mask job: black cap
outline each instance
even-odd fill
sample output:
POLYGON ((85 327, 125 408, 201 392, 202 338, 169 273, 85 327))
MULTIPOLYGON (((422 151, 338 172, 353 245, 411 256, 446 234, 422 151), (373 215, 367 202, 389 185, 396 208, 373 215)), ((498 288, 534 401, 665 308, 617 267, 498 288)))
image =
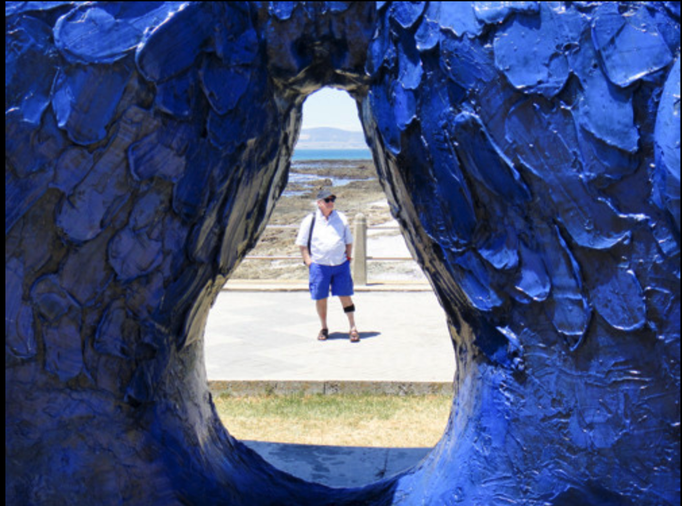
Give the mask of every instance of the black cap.
POLYGON ((322 200, 330 197, 335 196, 330 190, 326 189, 323 189, 318 192, 317 196, 317 200, 322 200))

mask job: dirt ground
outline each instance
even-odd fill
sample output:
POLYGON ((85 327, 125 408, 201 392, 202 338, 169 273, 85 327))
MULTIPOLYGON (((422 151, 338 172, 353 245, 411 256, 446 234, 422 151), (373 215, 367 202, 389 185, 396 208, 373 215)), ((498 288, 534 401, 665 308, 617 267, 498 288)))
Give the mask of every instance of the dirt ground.
MULTIPOLYGON (((294 162, 289 177, 289 181, 283 195, 278 202, 268 225, 256 246, 232 275, 232 279, 307 279, 307 269, 301 264, 299 247, 294 244, 300 223, 305 216, 316 209, 315 197, 321 187, 330 187, 337 196, 336 209, 345 213, 352 223, 358 212, 365 215, 369 227, 394 223, 373 163, 367 160, 353 161, 341 160, 334 161, 294 162), (255 256, 293 256, 295 260, 260 260, 248 258, 255 256), (291 228, 275 228, 286 225, 291 228)), ((417 280, 422 279, 421 269, 413 262, 372 262, 368 264, 368 276, 374 279, 384 279, 389 278, 417 280)), ((382 230, 370 230, 368 241, 376 242, 383 239, 399 243, 400 232, 398 228, 382 230)))

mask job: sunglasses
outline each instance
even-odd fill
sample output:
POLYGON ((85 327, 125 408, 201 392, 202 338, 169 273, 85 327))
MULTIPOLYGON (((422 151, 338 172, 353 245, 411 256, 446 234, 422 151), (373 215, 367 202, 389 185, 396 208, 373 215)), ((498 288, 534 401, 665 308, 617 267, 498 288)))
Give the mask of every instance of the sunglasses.
POLYGON ((325 203, 331 203, 335 202, 336 198, 337 197, 334 196, 326 198, 324 200, 325 203))

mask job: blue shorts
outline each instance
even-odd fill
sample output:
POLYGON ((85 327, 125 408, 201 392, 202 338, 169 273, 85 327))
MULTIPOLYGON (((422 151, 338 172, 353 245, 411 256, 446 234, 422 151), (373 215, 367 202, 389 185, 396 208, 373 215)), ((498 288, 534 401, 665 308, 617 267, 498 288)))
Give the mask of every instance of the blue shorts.
POLYGON ((309 287, 312 300, 319 300, 329 298, 330 285, 333 296, 350 296, 354 294, 353 289, 353 283, 350 270, 350 262, 348 261, 338 266, 328 266, 311 263, 309 270, 309 287))

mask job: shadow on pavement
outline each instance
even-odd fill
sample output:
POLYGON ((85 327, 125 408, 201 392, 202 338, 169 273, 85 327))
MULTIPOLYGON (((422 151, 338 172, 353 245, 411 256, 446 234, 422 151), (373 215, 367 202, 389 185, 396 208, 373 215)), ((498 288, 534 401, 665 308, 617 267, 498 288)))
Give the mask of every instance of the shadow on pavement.
MULTIPOLYGON (((349 340, 349 334, 342 332, 331 332, 326 340, 337 340, 341 339, 349 340)), ((361 341, 367 339, 373 338, 382 334, 380 332, 367 331, 369 332, 359 332, 360 338, 361 341)))

